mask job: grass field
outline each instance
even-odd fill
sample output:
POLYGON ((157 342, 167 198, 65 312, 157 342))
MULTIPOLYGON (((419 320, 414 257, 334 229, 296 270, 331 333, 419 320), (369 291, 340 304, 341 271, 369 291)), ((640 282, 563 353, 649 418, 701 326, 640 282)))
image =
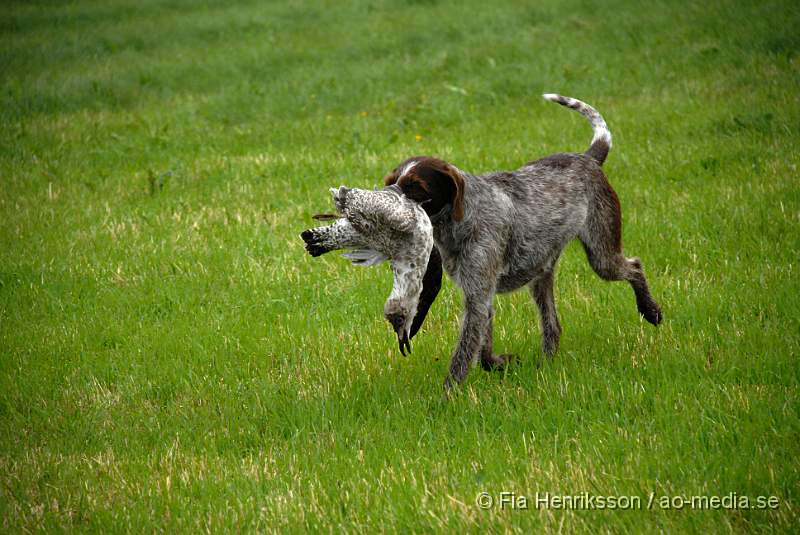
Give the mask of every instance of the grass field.
POLYGON ((72 530, 84 532, 588 532, 796 532, 800 527, 800 296, 800 182, 800 5, 790 1, 614 1, 468 2, 379 0, 342 2, 75 1, 4 2, 0 15, 0 530, 9 533, 72 530), (585 150, 592 132, 582 117, 538 97, 546 91, 582 98, 602 112, 615 138, 605 169, 623 204, 625 251, 641 258, 666 321, 657 329, 639 319, 630 287, 597 279, 577 244, 566 249, 557 274, 556 296, 564 332, 557 358, 543 362, 535 307, 525 291, 496 299, 495 348, 521 357, 504 375, 473 370, 455 400, 442 401, 442 383, 458 333, 460 294, 448 279, 408 358, 401 357, 381 310, 392 283, 389 268, 357 269, 335 255, 312 260, 298 236, 315 212, 331 210, 329 186, 375 187, 390 168, 413 154, 434 154, 472 172, 512 168, 552 152, 585 150), (484 510, 476 501, 484 491, 494 501, 484 510))

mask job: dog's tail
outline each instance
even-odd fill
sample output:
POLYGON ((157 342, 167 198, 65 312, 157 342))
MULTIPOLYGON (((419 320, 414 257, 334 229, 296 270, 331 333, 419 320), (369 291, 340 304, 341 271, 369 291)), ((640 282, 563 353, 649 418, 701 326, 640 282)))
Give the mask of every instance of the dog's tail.
POLYGON ((585 154, 595 160, 601 166, 605 160, 612 145, 612 139, 611 134, 604 120, 596 110, 587 104, 579 100, 554 94, 544 94, 543 97, 547 100, 555 102, 578 112, 589 120, 592 126, 594 135, 589 148, 585 154))

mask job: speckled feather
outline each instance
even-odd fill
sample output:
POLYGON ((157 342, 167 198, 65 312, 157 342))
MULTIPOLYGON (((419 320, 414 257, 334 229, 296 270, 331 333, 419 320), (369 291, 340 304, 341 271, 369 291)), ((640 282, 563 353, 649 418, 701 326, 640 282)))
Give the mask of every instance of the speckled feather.
POLYGON ((301 236, 306 243, 306 248, 312 256, 318 256, 332 250, 356 249, 346 256, 359 265, 373 265, 389 259, 395 277, 392 291, 384 306, 384 315, 392 324, 397 334, 401 352, 411 347, 408 342, 419 327, 428 307, 435 297, 426 298, 423 317, 415 321, 423 287, 423 280, 433 245, 432 225, 429 218, 420 205, 405 196, 395 187, 377 191, 341 188, 331 190, 336 207, 343 217, 331 225, 307 230, 301 236), (416 324, 412 333, 412 323, 416 324))

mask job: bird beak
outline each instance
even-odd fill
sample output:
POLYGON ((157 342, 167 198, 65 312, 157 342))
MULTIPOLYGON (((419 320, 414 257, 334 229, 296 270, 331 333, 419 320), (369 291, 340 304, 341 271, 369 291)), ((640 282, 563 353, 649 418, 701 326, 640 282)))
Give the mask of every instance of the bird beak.
POLYGON ((404 330, 397 333, 399 346, 400 351, 403 356, 406 356, 404 349, 405 348, 408 352, 409 355, 411 352, 410 340, 408 336, 408 332, 404 330))
POLYGON ((411 354, 411 348, 409 338, 409 333, 405 328, 405 319, 402 314, 396 313, 390 313, 385 318, 392 324, 397 336, 399 348, 402 355, 406 356, 406 350, 411 354))

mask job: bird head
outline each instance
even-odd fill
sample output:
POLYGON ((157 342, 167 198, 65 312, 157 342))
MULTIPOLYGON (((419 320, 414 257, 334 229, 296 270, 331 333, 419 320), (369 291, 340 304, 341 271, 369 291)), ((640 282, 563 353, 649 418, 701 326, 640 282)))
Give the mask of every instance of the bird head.
POLYGON ((410 353, 411 349, 410 344, 410 327, 415 314, 416 304, 415 300, 412 295, 410 300, 402 297, 390 297, 386 302, 384 308, 384 317, 390 322, 397 336, 398 343, 401 354, 405 355, 406 349, 410 353))

